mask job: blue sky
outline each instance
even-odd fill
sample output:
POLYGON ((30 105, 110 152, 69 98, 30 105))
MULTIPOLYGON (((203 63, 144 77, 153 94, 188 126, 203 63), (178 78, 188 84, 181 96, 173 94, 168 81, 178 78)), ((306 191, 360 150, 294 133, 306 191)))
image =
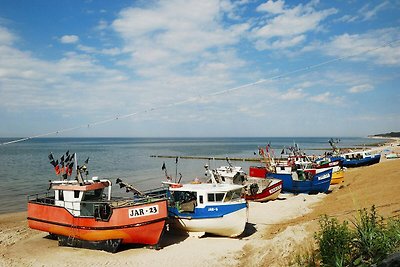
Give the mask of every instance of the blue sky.
POLYGON ((400 89, 400 41, 383 45, 400 39, 400 1, 234 1, 222 0, 118 1, 6 0, 0 3, 0 136, 32 136, 78 127, 70 131, 60 132, 57 136, 130 136, 137 137, 190 136, 365 136, 370 134, 400 130, 400 89), (292 72, 343 57, 343 59, 305 71, 292 72), (233 90, 228 90, 256 82, 256 84, 233 90), (121 119, 96 124, 117 117, 121 119), (281 79, 270 79, 282 75, 281 79))

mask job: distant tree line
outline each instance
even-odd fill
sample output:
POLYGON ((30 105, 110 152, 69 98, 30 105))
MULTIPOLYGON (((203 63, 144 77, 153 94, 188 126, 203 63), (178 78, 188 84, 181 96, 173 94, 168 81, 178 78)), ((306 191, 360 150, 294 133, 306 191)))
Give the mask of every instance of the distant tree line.
POLYGON ((377 134, 373 136, 386 137, 400 137, 400 132, 389 132, 391 133, 387 133, 377 134))

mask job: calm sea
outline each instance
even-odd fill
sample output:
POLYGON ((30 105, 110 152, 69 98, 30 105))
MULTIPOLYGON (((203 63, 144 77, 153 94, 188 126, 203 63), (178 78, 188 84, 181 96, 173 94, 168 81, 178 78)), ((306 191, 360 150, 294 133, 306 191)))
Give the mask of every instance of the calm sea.
MULTIPOLYGON (((169 175, 175 177, 176 173, 182 173, 182 182, 204 177, 204 165, 208 164, 214 167, 227 164, 222 161, 190 160, 180 159, 176 165, 175 159, 149 157, 153 155, 193 156, 220 157, 255 157, 253 153, 258 151, 258 147, 265 147, 269 142, 278 156, 284 146, 291 146, 295 142, 309 153, 316 154, 323 154, 323 150, 312 150, 323 148, 329 149, 328 138, 306 138, 302 137, 280 138, 274 137, 272 138, 44 138, 34 139, 23 142, 0 146, 0 204, 0 213, 20 211, 26 210, 27 195, 46 191, 48 187, 48 181, 58 179, 54 172, 53 168, 49 163, 48 156, 51 151, 55 158, 59 158, 68 150, 72 153, 77 153, 78 164, 90 156, 88 167, 89 171, 89 178, 95 176, 111 179, 114 183, 116 178, 120 178, 124 181, 130 183, 143 190, 158 187, 165 178, 161 167, 164 161, 169 175)), ((341 138, 340 147, 360 146, 378 142, 374 139, 362 138, 341 138)), ((130 196, 115 186, 112 191, 116 194, 130 196)), ((242 166, 246 171, 252 163, 243 162, 233 164, 242 166)), ((14 138, 0 138, 1 144, 14 138)))

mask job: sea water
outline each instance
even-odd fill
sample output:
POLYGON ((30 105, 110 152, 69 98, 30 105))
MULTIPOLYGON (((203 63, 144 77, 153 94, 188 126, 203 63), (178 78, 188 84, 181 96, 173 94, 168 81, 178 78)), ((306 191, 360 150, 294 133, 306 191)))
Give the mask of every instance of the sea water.
MULTIPOLYGON (((132 184, 138 189, 145 190, 161 186, 161 181, 165 181, 165 172, 160 168, 165 163, 167 174, 175 180, 182 176, 182 182, 189 182, 196 178, 204 179, 204 165, 208 164, 212 168, 228 164, 223 161, 182 159, 168 158, 151 157, 151 155, 183 156, 222 157, 258 157, 258 147, 265 147, 269 143, 275 154, 279 156, 283 147, 291 147, 295 143, 309 154, 324 154, 324 149, 329 152, 330 148, 327 137, 290 137, 280 138, 276 137, 250 138, 39 138, 11 144, 0 146, 0 213, 20 211, 26 210, 27 195, 46 192, 49 186, 49 180, 56 180, 61 178, 56 176, 53 167, 49 162, 48 156, 51 151, 57 160, 68 151, 77 154, 78 165, 82 164, 89 157, 88 169, 89 173, 88 178, 95 176, 109 179, 115 184, 116 178, 121 178, 124 182, 132 184)), ((362 138, 348 138, 340 138, 339 147, 355 147, 378 142, 374 139, 362 138)), ((113 193, 122 196, 131 196, 131 193, 126 193, 117 186, 113 186, 113 193)), ((234 165, 241 166, 247 171, 249 166, 258 163, 250 162, 233 162, 234 165)), ((14 138, 0 138, 1 144, 14 138)))

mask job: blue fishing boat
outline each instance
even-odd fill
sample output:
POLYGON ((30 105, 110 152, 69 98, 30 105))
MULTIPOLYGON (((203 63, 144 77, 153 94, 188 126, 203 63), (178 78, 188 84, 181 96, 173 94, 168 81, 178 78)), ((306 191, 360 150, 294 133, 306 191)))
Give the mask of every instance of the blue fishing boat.
POLYGON ((244 231, 247 220, 247 206, 246 201, 242 196, 243 186, 230 184, 218 184, 201 183, 197 184, 171 184, 169 188, 170 200, 168 210, 171 221, 171 226, 185 231, 190 233, 194 233, 201 235, 205 233, 209 233, 222 236, 234 237, 238 236, 244 231))
POLYGON ((333 150, 333 152, 328 154, 330 154, 330 161, 341 160, 343 164, 343 167, 355 167, 366 166, 378 163, 380 162, 381 155, 378 153, 374 154, 372 150, 355 151, 351 151, 347 153, 340 153, 340 149, 335 145, 341 140, 334 141, 332 138, 329 142, 333 150))
POLYGON ((279 179, 283 180, 283 191, 295 193, 314 193, 327 192, 329 188, 331 182, 332 176, 332 169, 330 168, 314 174, 303 170, 292 171, 288 172, 278 172, 273 173, 271 172, 267 174, 267 177, 279 179))
POLYGON ((354 152, 351 152, 343 154, 341 156, 343 163, 343 167, 356 167, 372 165, 378 163, 379 163, 381 156, 380 154, 374 154, 373 155, 371 151, 358 151, 354 152))

